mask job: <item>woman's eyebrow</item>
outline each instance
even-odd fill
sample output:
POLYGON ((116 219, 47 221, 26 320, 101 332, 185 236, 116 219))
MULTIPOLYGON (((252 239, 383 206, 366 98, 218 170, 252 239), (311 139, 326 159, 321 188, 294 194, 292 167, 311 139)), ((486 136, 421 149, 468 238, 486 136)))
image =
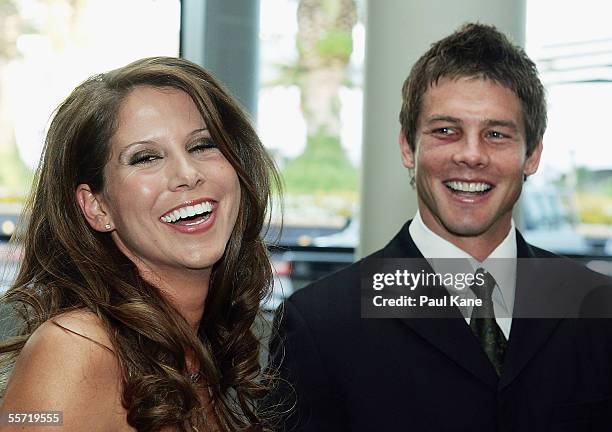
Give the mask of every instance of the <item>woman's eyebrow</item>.
MULTIPOLYGON (((128 149, 136 145, 143 144, 154 144, 156 140, 150 139, 146 139, 148 140, 141 140, 133 142, 124 147, 121 151, 118 156, 119 161, 120 160, 128 149)), ((203 127, 205 128, 199 128, 192 131, 188 136, 188 137, 192 137, 196 135, 201 133, 205 133, 209 131, 207 127, 203 127)))
POLYGON ((206 127, 202 128, 201 128, 193 130, 189 135, 189 136, 193 136, 198 134, 200 133, 204 133, 209 131, 210 130, 206 127))
POLYGON ((153 144, 156 142, 153 140, 140 140, 131 143, 124 147, 119 154, 117 158, 117 160, 121 161, 124 155, 131 147, 142 144, 153 144))

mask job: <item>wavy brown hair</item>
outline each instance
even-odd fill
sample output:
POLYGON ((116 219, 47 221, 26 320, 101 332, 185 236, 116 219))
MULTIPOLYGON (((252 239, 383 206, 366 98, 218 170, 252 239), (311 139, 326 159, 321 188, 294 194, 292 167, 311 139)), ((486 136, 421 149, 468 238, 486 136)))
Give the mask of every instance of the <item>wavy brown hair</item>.
POLYGON ((196 392, 197 388, 187 377, 186 352, 193 353, 209 388, 215 420, 223 430, 265 430, 263 416, 255 402, 268 391, 269 380, 264 380, 258 361, 260 343, 253 331, 253 324, 260 311, 259 304, 271 291, 272 275, 266 246, 262 238, 262 231, 269 221, 270 196, 273 186, 280 192, 280 182, 274 165, 242 110, 218 82, 198 65, 178 58, 156 57, 140 60, 113 71, 91 77, 76 88, 59 107, 50 125, 33 189, 24 211, 28 221, 18 238, 24 249, 23 260, 14 285, 1 299, 20 314, 24 324, 18 335, 0 345, 6 372, 34 330, 44 322, 64 312, 80 308, 89 309, 101 320, 110 338, 122 372, 122 402, 127 411, 128 424, 140 431, 154 431, 168 425, 185 431, 207 422, 196 392), (142 85, 183 90, 193 100, 219 149, 234 168, 240 181, 241 199, 238 217, 222 258, 213 267, 204 315, 196 335, 176 309, 150 284, 141 277, 134 264, 119 251, 109 234, 94 231, 84 218, 75 198, 76 185, 88 183, 93 193, 102 191, 105 185, 104 168, 109 158, 111 140, 117 127, 117 115, 122 103, 134 88, 142 85))

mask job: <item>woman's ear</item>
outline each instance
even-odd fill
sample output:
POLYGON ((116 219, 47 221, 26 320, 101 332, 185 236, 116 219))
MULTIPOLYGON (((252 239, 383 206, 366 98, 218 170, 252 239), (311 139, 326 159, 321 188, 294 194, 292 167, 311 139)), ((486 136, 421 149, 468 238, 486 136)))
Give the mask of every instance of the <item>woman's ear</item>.
POLYGON ((89 225, 95 230, 101 232, 111 232, 114 228, 111 216, 106 210, 99 194, 94 194, 88 184, 78 184, 76 191, 76 198, 79 206, 89 225))

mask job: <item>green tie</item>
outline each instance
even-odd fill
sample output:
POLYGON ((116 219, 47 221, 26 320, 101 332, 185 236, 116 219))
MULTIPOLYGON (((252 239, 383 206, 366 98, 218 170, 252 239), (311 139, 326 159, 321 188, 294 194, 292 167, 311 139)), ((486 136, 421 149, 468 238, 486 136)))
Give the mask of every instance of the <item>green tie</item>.
POLYGON ((478 298, 482 300, 482 306, 473 308, 470 323, 470 328, 479 340, 482 347, 487 356, 493 365, 499 377, 502 372, 504 357, 507 345, 507 341, 495 319, 492 295, 496 282, 492 276, 482 268, 478 268, 475 274, 477 282, 480 279, 477 274, 482 274, 483 284, 481 285, 474 283, 470 288, 478 298))

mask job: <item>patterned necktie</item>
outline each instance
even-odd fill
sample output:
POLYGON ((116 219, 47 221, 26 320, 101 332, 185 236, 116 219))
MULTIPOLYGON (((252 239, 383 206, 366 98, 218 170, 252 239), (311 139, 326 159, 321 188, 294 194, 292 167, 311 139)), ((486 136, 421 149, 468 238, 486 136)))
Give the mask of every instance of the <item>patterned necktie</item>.
POLYGON ((499 377, 502 372, 504 357, 507 346, 507 341, 495 319, 492 295, 496 282, 494 278, 482 268, 478 268, 475 274, 475 281, 484 280, 483 285, 473 284, 470 288, 478 298, 482 300, 482 306, 474 307, 472 313, 470 320, 470 328, 479 340, 482 347, 487 356, 493 365, 499 377), (479 274, 483 275, 479 278, 479 274))

